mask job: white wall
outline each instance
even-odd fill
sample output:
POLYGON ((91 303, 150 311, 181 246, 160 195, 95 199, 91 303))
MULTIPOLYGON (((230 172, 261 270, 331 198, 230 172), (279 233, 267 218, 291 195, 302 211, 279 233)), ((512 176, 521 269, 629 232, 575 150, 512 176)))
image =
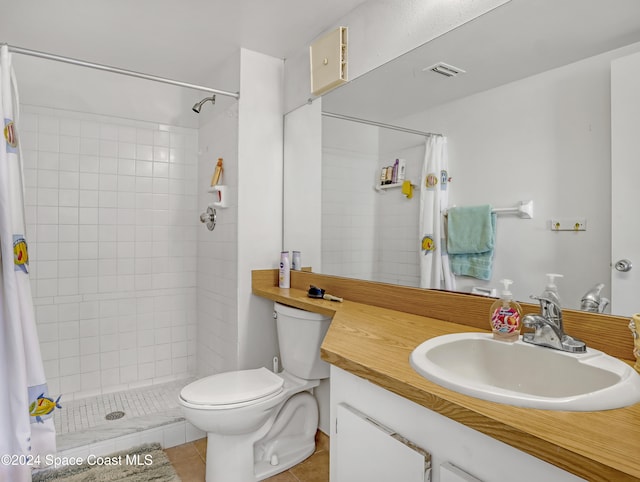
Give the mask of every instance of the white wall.
MULTIPOLYGON (((508 278, 517 281, 511 288, 517 299, 528 301, 531 294, 540 294, 545 284, 545 272, 564 273, 565 278, 557 282, 565 306, 577 308, 584 293, 596 283, 606 282, 604 294, 610 297, 610 218, 611 214, 610 157, 610 61, 640 48, 633 45, 439 106, 406 119, 397 119, 392 123, 430 132, 441 132, 447 136, 450 166, 450 205, 490 204, 496 207, 509 207, 521 200, 534 199, 534 220, 525 220, 505 215, 499 215, 493 277, 487 282, 466 277, 457 277, 457 289, 468 292, 474 285, 500 288, 499 279, 508 278), (587 232, 551 232, 550 218, 587 220, 587 232)), ((418 213, 419 191, 413 204, 395 192, 388 192, 376 199, 378 249, 375 256, 378 268, 375 280, 412 285, 412 263, 417 263, 415 242, 418 213)), ((413 136, 398 140, 395 132, 381 132, 377 164, 360 173, 359 177, 367 176, 396 157, 408 158, 407 178, 417 178, 424 150, 413 136)), ((341 136, 349 136, 353 128, 342 120, 341 136)), ((323 192, 323 196, 336 197, 334 192, 323 192)), ((369 145, 362 153, 372 150, 369 145)))
POLYGON ((198 117, 191 111, 191 106, 205 95, 200 92, 145 80, 18 54, 12 54, 17 77, 21 101, 29 104, 83 112, 98 113, 105 115, 193 128, 198 127, 198 117))
MULTIPOLYGON (((499 287, 498 280, 505 278, 517 280, 512 289, 517 299, 528 300, 530 294, 539 294, 545 285, 547 271, 564 274, 565 278, 557 283, 565 306, 577 308, 584 293, 596 283, 606 282, 605 295, 610 296, 610 168, 610 61, 630 50, 626 48, 594 57, 431 109, 411 118, 396 120, 400 124, 445 134, 448 140, 451 182, 450 203, 458 205, 490 204, 496 207, 507 207, 522 199, 534 200, 534 220, 524 220, 511 216, 499 216, 498 221, 493 278, 487 283, 459 277, 458 288, 467 291, 473 284, 499 287), (550 218, 586 218, 587 232, 551 232, 550 218)), ((640 44, 629 48, 639 50, 640 44)))
POLYGON ((215 199, 207 190, 217 159, 224 158, 224 170, 222 184, 227 186, 228 208, 216 208, 217 224, 212 232, 202 225, 198 230, 198 375, 207 375, 224 371, 262 366, 272 367, 271 360, 278 353, 272 303, 251 294, 251 270, 276 267, 282 244, 282 125, 282 61, 242 48, 218 69, 212 85, 234 85, 241 94, 239 101, 218 96, 215 106, 206 105, 201 112, 199 180, 199 212, 215 199))
POLYGON ((238 166, 238 254, 237 276, 238 318, 238 363, 240 369, 264 366, 270 367, 273 356, 277 354, 277 343, 272 302, 251 294, 251 270, 277 267, 282 244, 283 152, 283 61, 242 48, 240 55, 240 80, 238 166))
POLYGON ((191 98, 175 87, 157 86, 136 79, 104 78, 75 67, 16 56, 15 66, 23 107, 19 134, 24 151, 28 232, 31 249, 31 276, 39 337, 50 390, 66 399, 189 376, 195 369, 195 330, 196 232, 195 205, 197 130, 187 126, 194 123, 182 113, 190 110, 191 98), (135 98, 148 99, 148 94, 167 99, 165 103, 136 103, 135 98))
MULTIPOLYGON (((422 0, 375 0, 363 3, 332 26, 328 26, 325 33, 339 26, 348 26, 348 79, 352 80, 428 41, 441 35, 511 0, 485 0, 479 1, 457 0, 434 0, 426 2, 422 0)), ((309 45, 300 46, 299 54, 287 59, 285 79, 285 102, 284 111, 289 112, 302 105, 310 98, 309 45)))
MULTIPOLYGON (((208 190, 218 158, 223 158, 223 173, 220 184, 227 186, 229 208, 216 208, 216 227, 210 232, 203 223, 198 226, 197 307, 198 318, 197 357, 197 374, 201 376, 237 369, 238 343, 237 320, 238 316, 237 295, 238 274, 237 270, 238 178, 238 102, 230 97, 217 96, 215 106, 208 103, 204 105, 199 115, 198 214, 204 212, 214 198, 208 190)), ((217 77, 210 79, 210 85, 232 85, 239 89, 240 65, 239 55, 232 55, 217 71, 217 77)))
POLYGON ((302 264, 317 271, 322 269, 321 248, 322 225, 321 216, 321 183, 306 183, 306 179, 320 179, 322 175, 322 155, 321 136, 315 135, 322 130, 321 109, 321 99, 302 106, 284 117, 284 128, 287 135, 287 141, 284 146, 284 186, 288 186, 283 193, 283 250, 300 251, 302 264))

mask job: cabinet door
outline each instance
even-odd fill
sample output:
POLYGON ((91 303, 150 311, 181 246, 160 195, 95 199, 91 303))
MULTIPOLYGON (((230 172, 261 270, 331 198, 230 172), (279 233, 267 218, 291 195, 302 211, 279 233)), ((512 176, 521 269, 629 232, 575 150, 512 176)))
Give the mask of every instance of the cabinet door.
POLYGON ((463 471, 449 462, 446 462, 440 465, 440 482, 483 482, 464 471, 463 471))
POLYGON ((337 408, 336 427, 337 460, 332 460, 336 465, 337 482, 352 482, 356 481, 379 482, 399 481, 408 482, 426 482, 430 480, 431 466, 431 457, 429 453, 416 446, 395 432, 346 404, 339 404, 337 408))

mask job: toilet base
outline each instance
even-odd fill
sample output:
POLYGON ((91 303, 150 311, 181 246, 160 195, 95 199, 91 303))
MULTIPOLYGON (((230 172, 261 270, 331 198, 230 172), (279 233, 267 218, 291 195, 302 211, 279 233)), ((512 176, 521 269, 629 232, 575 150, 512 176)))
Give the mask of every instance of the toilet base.
POLYGON ((303 461, 312 455, 315 450, 315 441, 311 446, 305 445, 304 449, 298 446, 297 450, 285 454, 284 460, 280 457, 278 464, 274 466, 265 461, 260 461, 255 463, 254 470, 256 481, 261 481, 285 471, 303 461))
POLYGON ((314 453, 316 445, 315 439, 318 423, 318 409, 316 399, 308 392, 301 392, 290 398, 281 409, 268 433, 254 445, 254 472, 257 480, 262 480, 284 471, 290 468, 304 460, 314 453))
POLYGON ((213 433, 208 433, 206 473, 206 482, 240 482, 259 481, 284 471, 299 463, 311 455, 315 449, 315 437, 318 424, 318 409, 316 399, 308 392, 304 391, 294 395, 285 402, 277 413, 273 416, 255 433, 236 435, 224 435, 213 433))

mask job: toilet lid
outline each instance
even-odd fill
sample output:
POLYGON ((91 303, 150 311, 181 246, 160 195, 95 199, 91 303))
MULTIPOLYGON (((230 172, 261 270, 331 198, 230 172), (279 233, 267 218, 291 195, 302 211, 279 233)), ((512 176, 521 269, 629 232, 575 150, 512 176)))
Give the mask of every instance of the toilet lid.
POLYGON ((192 383, 183 388, 180 395, 186 401, 194 404, 211 405, 223 405, 240 403, 267 397, 281 391, 284 383, 283 379, 266 368, 262 367, 258 369, 235 371, 222 373, 203 378, 192 383))

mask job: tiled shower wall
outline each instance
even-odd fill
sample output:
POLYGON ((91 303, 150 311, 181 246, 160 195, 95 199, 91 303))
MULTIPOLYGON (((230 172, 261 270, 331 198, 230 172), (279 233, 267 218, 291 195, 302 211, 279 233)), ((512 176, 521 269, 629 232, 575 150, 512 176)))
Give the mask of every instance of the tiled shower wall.
POLYGON ((202 376, 237 369, 238 351, 238 331, 237 322, 238 284, 237 261, 238 257, 237 228, 238 211, 237 204, 238 169, 238 103, 219 99, 216 108, 202 114, 199 135, 200 152, 198 170, 203 173, 199 180, 199 206, 201 211, 215 199, 208 190, 218 157, 223 158, 224 166, 221 184, 227 186, 228 207, 216 209, 216 227, 211 232, 203 225, 198 228, 198 272, 197 287, 198 317, 197 366, 195 375, 202 376))
POLYGON ((413 194, 411 200, 402 194, 400 188, 393 188, 376 199, 377 223, 376 235, 377 257, 376 269, 374 280, 397 285, 420 287, 420 258, 423 254, 420 249, 421 240, 419 227, 420 219, 420 191, 422 164, 424 157, 424 141, 419 138, 416 144, 416 138, 410 138, 411 145, 403 148, 397 145, 388 152, 384 153, 385 143, 381 142, 381 158, 376 169, 381 170, 382 166, 392 165, 396 158, 403 158, 406 162, 406 179, 414 183, 413 194))
POLYGON ((419 255, 419 229, 420 199, 419 182, 424 154, 424 142, 412 135, 383 131, 376 127, 341 120, 324 118, 323 122, 322 185, 322 273, 410 286, 420 286, 419 255), (412 181, 415 186, 412 199, 406 198, 398 188, 377 192, 374 188, 379 182, 381 168, 393 164, 396 158, 404 158, 407 162, 406 178, 412 181))
POLYGON ((33 106, 23 106, 19 127, 25 170, 27 231, 29 244, 31 282, 41 349, 50 391, 67 399, 187 377, 195 372, 196 326, 197 130, 160 124, 33 106))
POLYGON ((322 273, 373 280, 376 264, 376 195, 373 176, 376 160, 373 156, 334 148, 323 149, 322 172, 322 273), (371 171, 371 176, 362 176, 361 172, 371 171))

